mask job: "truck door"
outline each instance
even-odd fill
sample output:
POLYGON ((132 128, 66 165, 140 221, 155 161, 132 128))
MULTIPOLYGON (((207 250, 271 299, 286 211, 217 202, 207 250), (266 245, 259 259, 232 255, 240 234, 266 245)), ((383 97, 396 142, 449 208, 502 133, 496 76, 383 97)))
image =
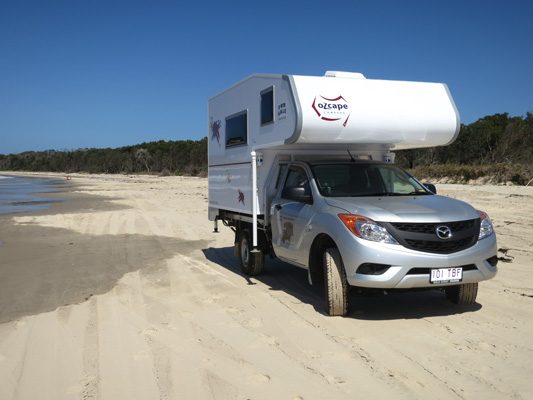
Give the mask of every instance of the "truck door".
POLYGON ((309 182, 309 178, 304 168, 293 165, 289 167, 285 181, 282 187, 278 191, 272 203, 271 210, 272 242, 276 255, 280 258, 302 265, 306 265, 308 254, 301 246, 304 235, 314 213, 312 206, 312 194, 309 182))

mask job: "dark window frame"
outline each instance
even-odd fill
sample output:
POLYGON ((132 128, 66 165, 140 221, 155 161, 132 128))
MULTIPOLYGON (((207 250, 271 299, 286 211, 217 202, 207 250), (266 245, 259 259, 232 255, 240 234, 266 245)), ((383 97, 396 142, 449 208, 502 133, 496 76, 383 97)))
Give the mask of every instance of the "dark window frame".
POLYGON ((288 170, 288 163, 280 163, 279 166, 278 176, 276 181, 275 188, 277 190, 281 187, 283 186, 284 182, 283 178, 284 178, 288 170))
POLYGON ((280 198, 286 200, 291 200, 305 203, 306 204, 313 204, 313 195, 311 187, 311 178, 309 174, 303 166, 297 165, 289 165, 285 173, 285 177, 283 185, 281 189, 280 198), (283 195, 283 191, 290 186, 286 186, 291 172, 303 172, 306 178, 306 184, 300 187, 306 188, 310 196, 309 200, 304 202, 298 199, 294 199, 283 195))
POLYGON ((248 116, 248 109, 246 109, 230 115, 225 118, 225 147, 230 148, 242 146, 246 146, 248 143, 249 121, 248 116), (237 118, 241 117, 243 115, 246 117, 245 134, 243 138, 244 142, 229 144, 228 141, 237 137, 230 137, 230 133, 228 129, 228 121, 237 118))
POLYGON ((275 123, 275 89, 274 85, 271 86, 265 89, 260 92, 260 123, 261 127, 271 124, 275 123), (272 119, 267 121, 263 121, 263 96, 270 93, 272 94, 272 119))

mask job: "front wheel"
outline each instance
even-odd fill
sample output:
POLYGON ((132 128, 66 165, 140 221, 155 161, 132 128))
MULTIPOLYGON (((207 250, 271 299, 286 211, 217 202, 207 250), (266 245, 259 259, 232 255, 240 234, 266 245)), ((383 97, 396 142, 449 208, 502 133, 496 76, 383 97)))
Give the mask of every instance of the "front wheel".
POLYGON ((328 248, 324 253, 323 259, 324 269, 325 294, 326 310, 327 314, 331 316, 343 316, 347 314, 348 310, 348 291, 349 287, 347 281, 344 267, 341 256, 337 248, 328 248))
POLYGON ((475 303, 477 295, 478 289, 478 283, 469 283, 465 284, 457 285, 445 287, 445 291, 447 299, 456 304, 461 305, 470 305, 475 303))
POLYGON ((264 256, 259 249, 255 254, 252 250, 251 239, 250 240, 251 235, 247 229, 243 229, 240 233, 237 245, 238 247, 237 251, 239 258, 242 272, 246 275, 253 276, 260 274, 262 272, 264 264, 264 256))

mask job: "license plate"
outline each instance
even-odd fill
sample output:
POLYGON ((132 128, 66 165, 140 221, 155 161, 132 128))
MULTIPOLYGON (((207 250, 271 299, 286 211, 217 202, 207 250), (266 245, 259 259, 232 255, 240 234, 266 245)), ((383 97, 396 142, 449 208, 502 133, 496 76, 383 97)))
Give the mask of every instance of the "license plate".
POLYGON ((430 283, 451 283, 460 282, 462 279, 462 272, 463 272, 461 267, 457 267, 455 268, 447 268, 431 269, 430 279, 430 283))

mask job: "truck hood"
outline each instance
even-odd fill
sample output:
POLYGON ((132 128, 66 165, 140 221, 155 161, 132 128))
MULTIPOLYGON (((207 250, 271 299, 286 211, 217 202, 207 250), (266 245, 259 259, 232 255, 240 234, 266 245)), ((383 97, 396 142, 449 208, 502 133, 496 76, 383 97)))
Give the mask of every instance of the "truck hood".
POLYGON ((457 221, 479 218, 478 212, 470 205, 462 201, 438 195, 425 195, 421 196, 348 197, 336 198, 325 198, 326 203, 333 207, 339 208, 340 212, 344 212, 361 215, 377 221, 388 222, 426 222, 435 223, 457 221))

